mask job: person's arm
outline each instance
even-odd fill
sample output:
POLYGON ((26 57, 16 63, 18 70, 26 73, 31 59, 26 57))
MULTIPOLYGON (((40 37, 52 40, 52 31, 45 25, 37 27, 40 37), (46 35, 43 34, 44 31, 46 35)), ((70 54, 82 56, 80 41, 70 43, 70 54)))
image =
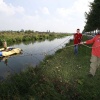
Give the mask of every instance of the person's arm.
POLYGON ((81 41, 83 36, 81 33, 81 41))
POLYGON ((92 44, 94 42, 95 38, 95 37, 91 39, 80 43, 81 44, 92 44))
POLYGON ((94 42, 95 38, 95 37, 91 39, 84 42, 86 44, 92 44, 94 42))
POLYGON ((82 34, 80 32, 80 36, 79 40, 81 43, 82 39, 82 34))

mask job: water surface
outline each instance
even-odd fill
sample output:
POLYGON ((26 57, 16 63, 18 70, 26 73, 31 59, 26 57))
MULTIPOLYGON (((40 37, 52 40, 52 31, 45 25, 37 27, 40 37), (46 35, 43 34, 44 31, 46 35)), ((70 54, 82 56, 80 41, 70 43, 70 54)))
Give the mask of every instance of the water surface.
POLYGON ((44 59, 45 55, 50 55, 55 53, 55 51, 57 51, 59 49, 64 47, 66 43, 68 43, 71 38, 72 40, 73 36, 66 36, 68 37, 57 39, 55 39, 51 41, 47 40, 41 42, 37 41, 33 43, 33 42, 16 44, 15 45, 11 45, 11 47, 20 48, 24 51, 23 52, 22 54, 15 55, 8 57, 6 57, 2 59, 0 59, 0 75, 1 79, 3 77, 9 76, 8 75, 13 73, 17 73, 23 70, 29 66, 27 65, 30 65, 34 67, 37 65, 44 59))

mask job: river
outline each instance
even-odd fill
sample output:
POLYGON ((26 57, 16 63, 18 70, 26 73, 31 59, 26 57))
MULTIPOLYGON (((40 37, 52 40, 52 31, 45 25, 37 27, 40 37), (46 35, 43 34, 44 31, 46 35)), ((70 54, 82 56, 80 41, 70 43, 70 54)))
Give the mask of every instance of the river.
POLYGON ((51 55, 55 53, 55 51, 64 47, 66 43, 68 43, 70 39, 73 39, 73 36, 68 36, 63 38, 57 39, 55 39, 51 41, 47 40, 39 42, 39 41, 34 42, 22 43, 12 45, 9 47, 21 48, 23 50, 22 53, 22 54, 15 55, 8 57, 0 58, 0 79, 4 78, 11 74, 15 73, 19 73, 21 71, 25 70, 29 65, 34 67, 40 63, 44 59, 46 55, 51 55))

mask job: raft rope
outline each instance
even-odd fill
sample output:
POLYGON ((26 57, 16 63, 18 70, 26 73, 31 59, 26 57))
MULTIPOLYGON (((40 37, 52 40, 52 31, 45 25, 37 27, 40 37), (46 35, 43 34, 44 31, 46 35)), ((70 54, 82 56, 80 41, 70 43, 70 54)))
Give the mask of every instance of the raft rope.
POLYGON ((67 41, 72 37, 70 35, 67 39, 60 44, 54 48, 46 52, 43 52, 39 54, 40 53, 34 54, 27 53, 26 55, 20 55, 22 56, 35 55, 47 55, 47 53, 48 53, 55 50, 56 49, 67 41))
POLYGON ((96 48, 100 47, 100 45, 95 47, 91 47, 84 44, 81 44, 89 48, 96 48))
MULTIPOLYGON (((46 52, 38 54, 39 55, 43 55, 55 50, 57 48, 63 44, 67 41, 69 41, 67 40, 71 37, 68 38, 63 42, 59 45, 51 50, 50 50, 45 53, 46 52)), ((42 61, 33 55, 38 55, 36 54, 31 54, 27 53, 26 55, 17 56, 20 57, 28 56, 35 57, 37 60, 42 61)), ((7 65, 11 71, 12 70, 16 75, 16 72, 8 63, 7 65)), ((74 45, 69 45, 64 48, 67 48, 74 47, 75 43, 74 45)), ((81 45, 88 47, 89 48, 93 48, 95 47, 91 47, 84 44, 81 45)), ((13 79, 15 82, 17 85, 17 81, 14 79, 13 79)), ((60 66, 60 62, 55 62, 58 63, 59 63, 60 66)), ((98 45, 98 47, 99 47, 99 46, 98 45)), ((13 57, 14 57, 14 56, 13 55, 13 57)), ((26 76, 26 78, 27 78, 27 77, 26 76)), ((30 83, 29 82, 29 84, 30 84, 30 83)))
MULTIPOLYGON (((43 52, 39 54, 31 54, 27 53, 26 55, 17 56, 20 57, 28 56, 35 57, 38 61, 42 61, 40 59, 33 55, 47 55, 47 53, 48 53, 55 50, 57 48, 63 44, 67 41, 70 40, 68 39, 72 36, 68 36, 70 37, 68 38, 60 44, 51 50, 47 51, 48 52, 43 52)), ((85 44, 80 44, 86 47, 92 49, 90 48, 95 48, 100 47, 100 45, 96 47, 92 47, 88 46, 85 44)), ((71 45, 65 47, 68 48, 75 46, 75 44, 71 45)), ((15 74, 15 69, 14 71, 7 63, 7 65, 15 74)), ((78 43, 77 45, 79 45, 78 43)), ((14 56, 13 57, 14 59, 14 56)))
POLYGON ((60 46, 70 39, 71 36, 68 37, 70 38, 68 38, 63 42, 59 45, 51 50, 47 51, 46 54, 52 51, 53 51, 60 46))

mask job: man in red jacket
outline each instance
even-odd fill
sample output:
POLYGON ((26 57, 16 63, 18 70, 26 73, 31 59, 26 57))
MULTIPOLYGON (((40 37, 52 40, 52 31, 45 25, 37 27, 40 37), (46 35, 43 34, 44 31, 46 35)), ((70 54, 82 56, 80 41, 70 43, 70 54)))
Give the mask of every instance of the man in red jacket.
POLYGON ((90 62, 91 62, 90 67, 90 71, 89 75, 92 76, 94 76, 96 71, 96 70, 100 64, 100 30, 97 35, 93 38, 84 42, 79 43, 81 44, 85 44, 83 43, 88 44, 93 44, 92 48, 92 52, 90 62))
POLYGON ((78 53, 78 46, 82 39, 82 34, 80 33, 80 29, 77 29, 77 33, 74 34, 74 54, 77 55, 78 53))

